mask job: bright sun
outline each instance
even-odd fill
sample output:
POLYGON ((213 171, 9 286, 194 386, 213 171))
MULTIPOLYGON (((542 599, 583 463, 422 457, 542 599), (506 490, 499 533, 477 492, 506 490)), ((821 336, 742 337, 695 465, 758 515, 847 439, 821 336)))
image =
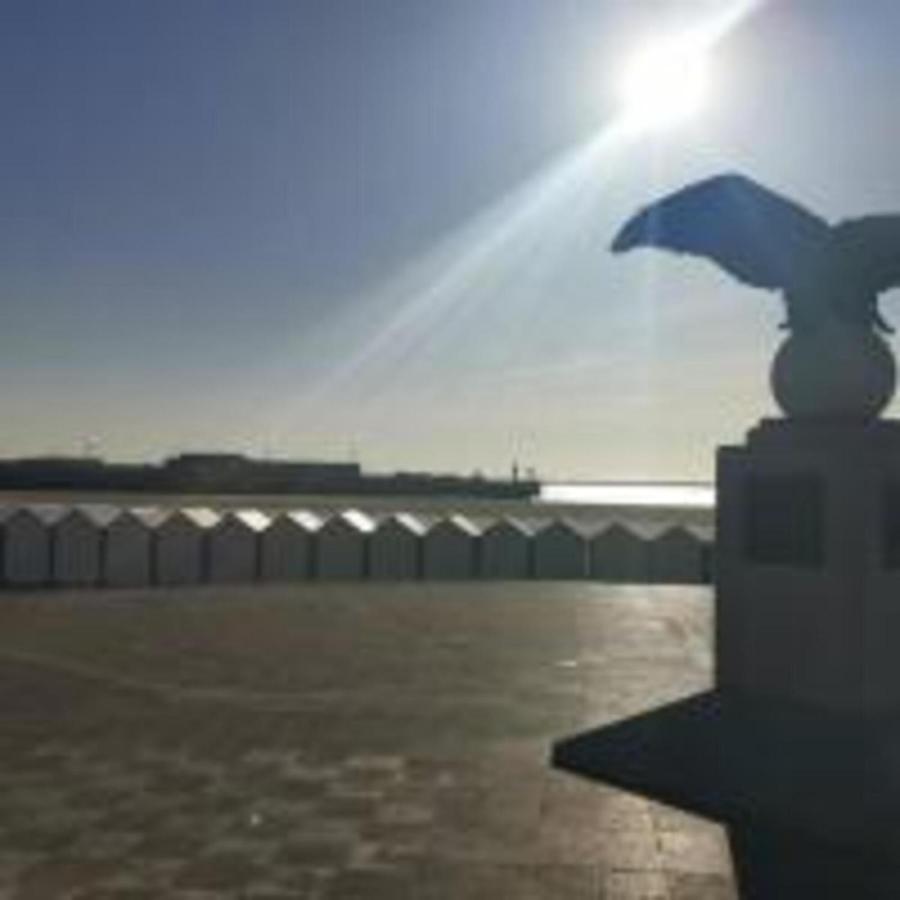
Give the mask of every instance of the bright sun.
POLYGON ((643 129, 669 126, 693 116, 703 108, 708 97, 710 80, 708 52, 701 42, 684 38, 655 41, 640 49, 627 63, 620 85, 620 96, 624 114, 630 123, 643 129))

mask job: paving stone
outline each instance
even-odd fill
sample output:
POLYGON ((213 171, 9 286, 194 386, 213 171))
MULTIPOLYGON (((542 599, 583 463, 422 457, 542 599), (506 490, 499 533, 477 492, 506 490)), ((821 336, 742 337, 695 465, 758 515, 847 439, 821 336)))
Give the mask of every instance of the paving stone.
POLYGON ((735 900, 726 847, 718 827, 624 793, 566 776, 547 767, 551 740, 614 715, 646 709, 709 678, 709 592, 547 584, 533 585, 308 586, 193 591, 134 591, 127 606, 100 593, 8 595, 0 610, 0 703, 5 711, 0 756, 0 897, 81 900, 259 900, 410 897, 420 900, 735 900))
POLYGON ((130 858, 136 845, 140 842, 141 836, 138 832, 120 831, 104 831, 88 828, 80 835, 79 839, 68 847, 66 853, 73 858, 88 860, 97 860, 115 862, 121 862, 130 858))
MULTIPOLYGON (((312 900, 312 892, 302 893, 298 894, 296 891, 287 889, 283 890, 275 889, 254 889, 246 891, 241 894, 241 900, 312 900)), ((320 890, 316 889, 315 892, 316 897, 320 896, 320 890)))
POLYGON ((382 868, 366 868, 341 871, 330 881, 324 893, 326 900, 418 900, 414 875, 408 871, 390 867, 382 868))
POLYGON ((332 792, 320 801, 317 808, 321 814, 329 818, 347 818, 356 821, 360 821, 372 818, 379 814, 379 798, 366 794, 336 793, 332 792))
POLYGON ((133 852, 136 857, 147 859, 172 859, 179 860, 199 852, 204 847, 205 842, 203 837, 195 833, 182 830, 171 830, 165 829, 149 832, 134 846, 133 852))
POLYGON ((371 843, 373 862, 386 864, 394 866, 399 865, 411 867, 429 857, 431 847, 427 833, 419 835, 411 835, 405 840, 385 839, 381 836, 371 843))
POLYGON ((92 887, 80 889, 74 896, 72 900, 165 900, 166 895, 158 890, 144 887, 92 887))
POLYGON ((380 755, 370 754, 368 755, 355 755, 346 760, 343 768, 343 772, 367 773, 375 777, 392 778, 403 773, 406 767, 405 757, 401 755, 380 755))
POLYGON ((419 827, 420 828, 429 825, 434 821, 436 813, 433 807, 429 804, 410 802, 387 802, 379 806, 377 810, 377 820, 380 824, 419 827))
POLYGON ((261 877, 264 873, 251 857, 239 854, 217 851, 209 855, 199 857, 186 864, 178 874, 176 881, 176 887, 212 891, 238 891, 243 889, 255 879, 261 877))
POLYGON ((661 831, 680 831, 685 830, 693 832, 707 832, 725 834, 720 826, 708 820, 662 804, 648 802, 647 807, 653 822, 653 826, 661 831))
POLYGON ((65 897, 75 891, 80 890, 109 876, 116 871, 116 865, 112 863, 90 860, 63 858, 53 859, 47 858, 35 864, 21 873, 18 878, 16 896, 18 900, 48 900, 65 897))
POLYGON ((534 858, 532 842, 522 841, 514 835, 499 834, 474 825, 460 830, 433 829, 430 833, 428 846, 430 855, 436 859, 458 864, 475 864, 479 863, 510 864, 522 863, 534 858))
POLYGON ((353 853, 353 843, 343 840, 311 837, 307 839, 291 839, 283 843, 277 852, 276 861, 283 864, 313 868, 334 868, 341 867, 348 863, 353 853))
POLYGON ((8 831, 2 836, 5 849, 17 852, 28 852, 49 855, 59 855, 70 845, 78 840, 79 835, 76 829, 68 827, 27 827, 8 831))
POLYGON ((603 889, 603 900, 670 900, 667 882, 663 874, 656 871, 613 871, 608 873, 605 879, 603 889))
POLYGON ((317 899, 324 893, 333 874, 332 870, 302 866, 270 866, 267 873, 268 877, 278 884, 280 891, 289 893, 293 897, 305 898, 305 900, 317 899))
POLYGON ((458 863, 454 864, 429 862, 421 868, 417 884, 419 895, 423 900, 486 900, 508 896, 504 891, 507 884, 499 865, 481 862, 458 863))
POLYGON ((735 884, 732 878, 721 875, 675 873, 667 875, 670 900, 738 900, 735 884))
POLYGON ((433 830, 416 823, 390 823, 373 820, 361 823, 358 831, 359 839, 367 843, 376 845, 389 851, 393 848, 399 848, 401 852, 405 848, 416 847, 423 848, 423 852, 427 851, 432 839, 433 830))
POLYGON ((731 860, 724 834, 719 832, 701 831, 684 829, 677 831, 659 831, 658 834, 663 867, 674 872, 721 875, 728 876, 732 874, 731 860))
POLYGON ((538 865, 531 863, 500 868, 500 873, 506 886, 504 896, 513 897, 517 900, 597 900, 602 889, 600 868, 587 865, 538 865))
POLYGON ((542 862, 560 864, 592 864, 614 869, 640 870, 661 868, 656 835, 652 830, 618 831, 612 830, 601 830, 591 825, 576 828, 568 824, 563 826, 551 825, 547 822, 541 822, 534 851, 535 857, 542 862))

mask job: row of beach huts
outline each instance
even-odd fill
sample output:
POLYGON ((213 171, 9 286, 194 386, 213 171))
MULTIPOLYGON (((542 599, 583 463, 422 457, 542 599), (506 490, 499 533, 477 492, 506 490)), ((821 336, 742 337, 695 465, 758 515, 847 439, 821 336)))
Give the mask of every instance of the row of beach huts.
POLYGON ((625 583, 705 583, 711 579, 712 533, 693 525, 650 526, 609 523, 592 527, 563 519, 519 520, 473 518, 461 515, 431 517, 400 513, 376 515, 355 510, 316 513, 304 510, 267 514, 255 509, 218 512, 208 508, 130 508, 101 505, 31 505, 0 507, 0 577, 6 587, 87 586, 127 587, 320 580, 513 579, 589 579, 625 583))

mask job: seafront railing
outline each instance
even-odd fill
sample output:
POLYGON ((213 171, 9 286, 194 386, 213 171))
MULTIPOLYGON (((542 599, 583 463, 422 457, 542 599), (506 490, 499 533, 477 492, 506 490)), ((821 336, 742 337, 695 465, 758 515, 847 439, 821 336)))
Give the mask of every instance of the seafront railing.
POLYGON ((710 582, 713 562, 712 530, 691 524, 641 525, 616 521, 592 528, 571 520, 549 517, 527 520, 476 518, 459 515, 427 516, 398 513, 374 515, 351 509, 322 515, 304 509, 269 514, 253 509, 218 511, 207 508, 158 508, 36 504, 0 508, 0 580, 7 589, 33 587, 128 587, 344 580, 591 579, 604 582, 701 584, 710 582))

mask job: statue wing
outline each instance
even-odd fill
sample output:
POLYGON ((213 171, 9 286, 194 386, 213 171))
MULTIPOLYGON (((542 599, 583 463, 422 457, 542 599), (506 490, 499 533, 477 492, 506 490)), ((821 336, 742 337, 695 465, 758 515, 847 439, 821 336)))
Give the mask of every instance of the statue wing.
POLYGON ((900 286, 900 215, 876 215, 842 222, 834 227, 831 246, 841 273, 855 289, 868 295, 875 295, 891 288, 900 286))
POLYGON ((765 289, 788 289, 804 277, 809 266, 828 239, 831 230, 827 222, 794 203, 741 175, 722 175, 689 186, 641 210, 619 232, 612 245, 613 252, 623 252, 636 247, 650 246, 708 258, 745 284, 765 289))

